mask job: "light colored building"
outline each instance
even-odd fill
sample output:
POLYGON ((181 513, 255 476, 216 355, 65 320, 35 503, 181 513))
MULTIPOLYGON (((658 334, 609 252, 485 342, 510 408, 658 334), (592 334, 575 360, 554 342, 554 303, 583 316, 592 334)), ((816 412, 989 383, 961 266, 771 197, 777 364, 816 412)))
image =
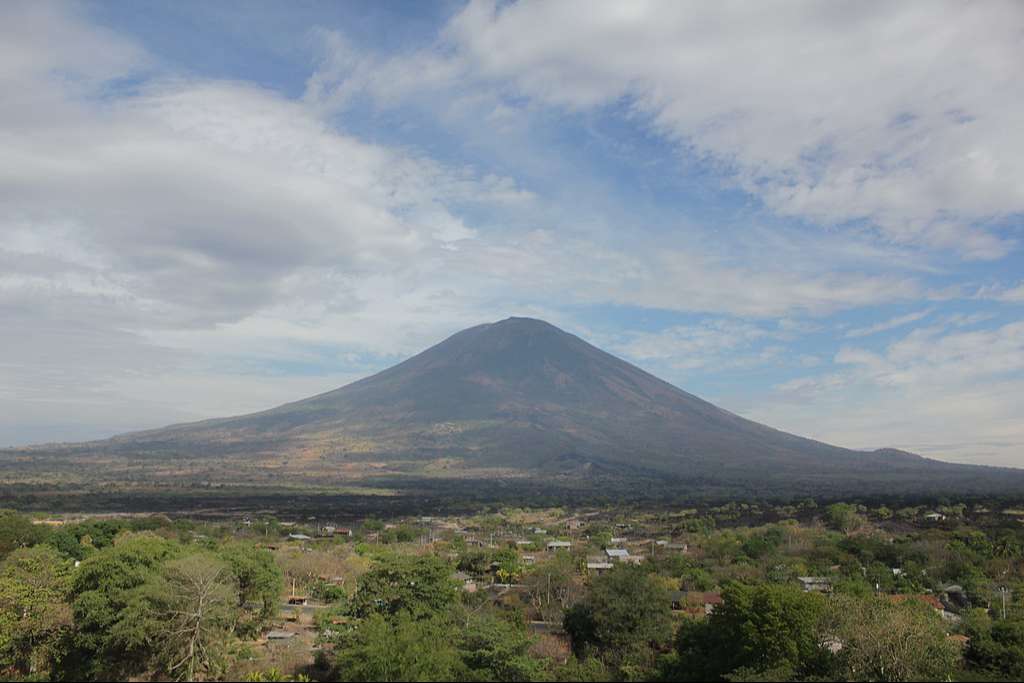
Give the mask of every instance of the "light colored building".
POLYGON ((831 592, 832 588, 832 583, 830 579, 826 577, 801 576, 797 578, 804 592, 831 592))
POLYGON ((628 550, 623 548, 606 548, 605 551, 606 556, 611 560, 618 561, 623 561, 629 558, 630 554, 628 550))

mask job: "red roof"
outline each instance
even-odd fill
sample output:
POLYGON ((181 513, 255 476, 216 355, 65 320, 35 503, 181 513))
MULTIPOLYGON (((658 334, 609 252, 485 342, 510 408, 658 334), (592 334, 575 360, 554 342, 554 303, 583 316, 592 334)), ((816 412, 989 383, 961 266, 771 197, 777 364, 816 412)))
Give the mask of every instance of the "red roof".
POLYGON ((890 595, 889 597, 890 601, 895 604, 903 603, 909 600, 913 600, 921 602, 931 606, 934 610, 942 611, 944 607, 940 600, 933 595, 920 594, 906 595, 908 594, 890 595))

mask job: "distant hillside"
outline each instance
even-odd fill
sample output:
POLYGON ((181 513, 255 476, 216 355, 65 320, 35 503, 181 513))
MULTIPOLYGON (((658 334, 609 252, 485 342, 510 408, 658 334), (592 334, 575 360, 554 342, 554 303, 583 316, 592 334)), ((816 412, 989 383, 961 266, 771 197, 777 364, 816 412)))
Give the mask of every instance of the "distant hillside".
POLYGON ((226 480, 342 482, 366 477, 415 476, 424 478, 557 481, 583 487, 605 481, 656 482, 659 488, 717 488, 757 495, 824 492, 883 493, 917 491, 982 492, 1024 492, 1024 471, 947 464, 891 449, 868 452, 855 451, 788 434, 745 419, 683 391, 541 320, 511 318, 470 328, 385 371, 330 392, 254 414, 173 426, 75 446, 7 451, 42 471, 51 463, 93 463, 147 477, 188 474, 226 480))

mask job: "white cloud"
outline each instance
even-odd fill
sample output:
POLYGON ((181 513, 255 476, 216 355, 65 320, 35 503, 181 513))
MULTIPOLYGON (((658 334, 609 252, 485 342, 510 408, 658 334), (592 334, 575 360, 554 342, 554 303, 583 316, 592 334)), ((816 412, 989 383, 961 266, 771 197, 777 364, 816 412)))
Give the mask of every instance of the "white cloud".
MULTIPOLYGON (((725 367, 732 368, 766 360, 764 353, 756 352, 750 347, 776 335, 763 327, 740 321, 724 319, 711 319, 692 325, 675 325, 656 332, 635 332, 612 344, 612 349, 640 362, 649 361, 664 361, 675 370, 691 370, 709 367, 719 370, 725 367)), ((769 355, 774 355, 770 348, 769 355)))
POLYGON ((934 311, 930 310, 919 311, 892 318, 869 326, 852 329, 846 332, 846 338, 855 338, 867 336, 894 329, 916 322, 931 314, 934 311))
POLYGON ((330 107, 365 89, 387 103, 411 93, 440 89, 470 98, 488 94, 503 111, 515 97, 576 112, 628 101, 638 121, 645 121, 678 144, 682 153, 705 158, 776 212, 829 226, 866 221, 893 242, 950 250, 974 259, 1000 258, 1015 244, 989 225, 994 220, 1024 212, 1024 136, 1018 123, 1024 100, 1017 82, 1024 37, 1024 14, 1016 2, 905 2, 901 3, 731 2, 522 2, 503 4, 475 1, 453 18, 436 48, 388 60, 360 57, 328 39, 324 66, 307 88, 309 100, 330 107))
POLYGON ((1011 303, 1024 303, 1024 283, 1018 286, 1001 292, 996 298, 1000 301, 1011 303))
POLYGON ((791 380, 778 386, 775 395, 755 403, 749 414, 772 425, 828 441, 854 447, 894 446, 949 460, 1024 467, 1024 423, 1021 419, 1020 397, 1024 395, 1024 322, 1015 322, 991 329, 964 331, 953 322, 916 329, 877 353, 855 347, 842 348, 835 359, 844 369, 791 380))

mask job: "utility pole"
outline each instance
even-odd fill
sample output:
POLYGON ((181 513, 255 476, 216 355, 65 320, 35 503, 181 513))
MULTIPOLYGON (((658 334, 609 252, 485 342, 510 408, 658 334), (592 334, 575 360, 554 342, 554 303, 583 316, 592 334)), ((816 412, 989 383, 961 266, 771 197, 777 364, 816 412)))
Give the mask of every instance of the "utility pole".
POLYGON ((1001 596, 1002 610, 1001 608, 1002 618, 1005 622, 1006 616, 1006 603, 1007 589, 1005 586, 1001 586, 999 589, 1001 596))

